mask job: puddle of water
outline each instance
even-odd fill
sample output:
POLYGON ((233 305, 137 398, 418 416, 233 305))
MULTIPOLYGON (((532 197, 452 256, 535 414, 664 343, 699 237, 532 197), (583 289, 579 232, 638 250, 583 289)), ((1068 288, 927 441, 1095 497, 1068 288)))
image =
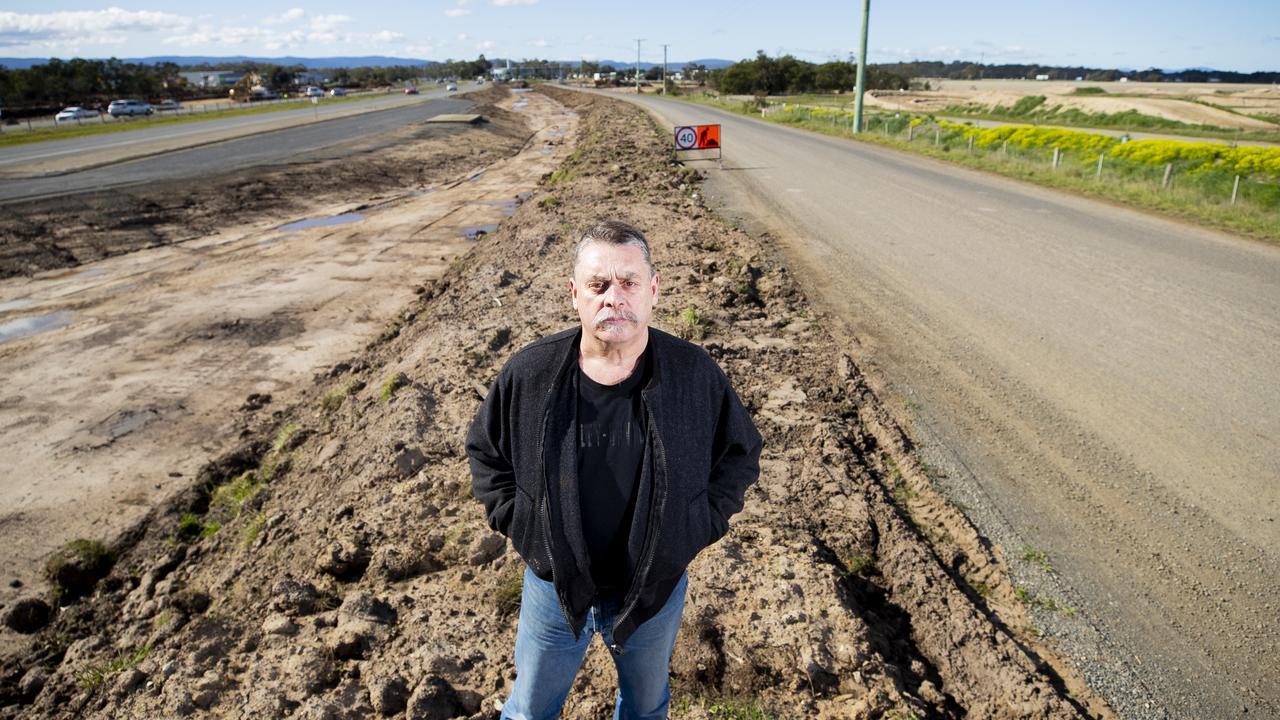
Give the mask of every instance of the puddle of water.
POLYGON ((57 311, 50 313, 17 319, 0 325, 0 343, 5 342, 57 329, 69 324, 74 314, 70 311, 57 311))
POLYGON ((488 224, 462 229, 462 236, 468 240, 474 241, 479 239, 485 235, 494 232, 498 228, 498 224, 488 224))
POLYGON ((526 200, 534 194, 534 191, 525 191, 517 194, 517 203, 520 204, 524 203, 526 200))
POLYGON ((139 410, 122 410, 104 422, 106 435, 114 440, 133 432, 143 427, 159 417, 159 413, 152 409, 139 410))
POLYGON ((577 116, 576 112, 569 110, 563 111, 563 115, 568 116, 577 116))
POLYGON ((423 190, 417 190, 410 192, 409 197, 420 197, 432 193, 436 191, 436 186, 431 186, 423 190))
POLYGON ((23 308, 27 307, 33 304, 32 300, 27 298, 23 298, 10 301, 0 302, 0 312, 23 308))
POLYGON ((139 283, 135 282, 131 283, 128 283, 117 287, 111 288, 105 292, 108 294, 118 294, 135 288, 139 286, 139 283))
POLYGON ((303 220, 283 225, 276 228, 277 230, 286 231, 295 231, 318 227, 322 227, 353 223, 361 221, 365 219, 365 215, 358 213, 345 213, 325 218, 315 218, 303 220))
POLYGON ((468 177, 467 180, 470 182, 474 182, 484 175, 484 171, 480 171, 468 177))

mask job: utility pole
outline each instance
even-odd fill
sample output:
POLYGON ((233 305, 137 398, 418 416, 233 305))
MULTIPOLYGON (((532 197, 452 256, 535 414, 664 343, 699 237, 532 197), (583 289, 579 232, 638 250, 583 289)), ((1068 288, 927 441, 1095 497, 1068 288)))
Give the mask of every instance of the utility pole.
POLYGON ((665 96, 667 87, 667 50, 669 46, 668 44, 663 44, 663 62, 662 85, 662 95, 665 96))
POLYGON ((854 133, 861 133, 863 125, 863 111, 864 95, 866 91, 865 79, 867 44, 870 0, 863 0, 863 9, 860 48, 858 59, 855 93, 856 93, 855 106, 854 133))
POLYGON ((641 44, 644 39, 636 39, 637 47, 637 51, 635 71, 635 86, 637 95, 640 95, 640 62, 641 44))

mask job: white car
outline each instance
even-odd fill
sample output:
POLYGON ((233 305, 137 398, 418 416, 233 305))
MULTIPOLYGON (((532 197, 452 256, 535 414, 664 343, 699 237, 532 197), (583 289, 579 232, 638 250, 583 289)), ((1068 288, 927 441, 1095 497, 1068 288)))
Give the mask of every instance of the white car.
POLYGON ((305 95, 308 97, 323 97, 325 93, 323 89, 319 87, 313 86, 308 86, 305 90, 305 95))
POLYGON ((158 111, 177 111, 180 107, 180 103, 173 99, 163 99, 154 107, 158 111))
POLYGON ((330 90, 329 93, 331 97, 340 97, 346 95, 346 89, 339 87, 337 87, 330 90))
POLYGON ((457 91, 458 87, 456 83, 450 82, 446 87, 446 91, 452 92, 453 91, 457 91))
POLYGON ((65 108, 55 116, 55 122, 60 123, 92 118, 98 117, 99 113, 94 110, 74 106, 65 108))
POLYGON ((113 100, 108 107, 108 113, 113 117, 144 115, 148 116, 153 113, 153 109, 151 105, 143 101, 131 99, 113 100))

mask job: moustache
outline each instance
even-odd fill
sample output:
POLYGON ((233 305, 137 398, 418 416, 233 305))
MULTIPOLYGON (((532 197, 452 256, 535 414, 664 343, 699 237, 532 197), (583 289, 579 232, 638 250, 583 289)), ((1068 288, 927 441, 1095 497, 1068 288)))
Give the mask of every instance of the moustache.
POLYGON ((594 326, 598 329, 607 324, 609 321, 622 319, 632 323, 638 322, 638 318, 635 314, 625 310, 619 313, 615 313, 608 309, 602 309, 597 315, 593 322, 594 326))

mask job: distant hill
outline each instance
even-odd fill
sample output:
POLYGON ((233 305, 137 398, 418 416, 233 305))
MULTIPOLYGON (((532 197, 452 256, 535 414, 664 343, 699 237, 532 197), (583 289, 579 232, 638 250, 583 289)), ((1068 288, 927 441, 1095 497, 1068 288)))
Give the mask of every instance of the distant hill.
MULTIPOLYGON (((281 57, 241 56, 154 56, 135 58, 120 58, 125 63, 150 64, 171 63, 186 67, 204 65, 214 66, 253 62, 286 66, 299 65, 312 70, 338 68, 408 66, 436 64, 440 61, 411 58, 401 58, 385 56, 363 56, 310 58, 287 56, 281 57)), ((0 66, 10 69, 25 69, 47 63, 50 58, 0 58, 0 66)), ((701 64, 712 70, 732 65, 735 61, 711 58, 688 61, 669 60, 668 67, 681 68, 688 64, 701 64)), ((602 60, 596 62, 600 65, 611 65, 618 68, 634 67, 634 61, 602 60)), ((555 64, 575 66, 580 60, 549 61, 555 64)), ((505 65, 507 59, 489 58, 496 68, 505 65)), ((645 69, 662 64, 642 62, 641 67, 645 69)), ((511 63, 515 67, 520 61, 512 58, 511 63)))

